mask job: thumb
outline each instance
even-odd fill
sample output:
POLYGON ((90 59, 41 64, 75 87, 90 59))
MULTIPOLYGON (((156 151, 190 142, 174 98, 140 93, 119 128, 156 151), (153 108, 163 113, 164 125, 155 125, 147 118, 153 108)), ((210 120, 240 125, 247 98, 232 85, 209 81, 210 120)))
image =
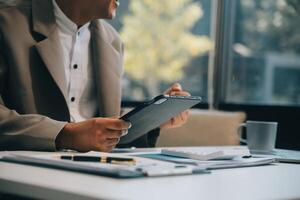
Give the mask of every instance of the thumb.
POLYGON ((174 83, 171 88, 176 89, 182 90, 182 87, 180 83, 174 83))

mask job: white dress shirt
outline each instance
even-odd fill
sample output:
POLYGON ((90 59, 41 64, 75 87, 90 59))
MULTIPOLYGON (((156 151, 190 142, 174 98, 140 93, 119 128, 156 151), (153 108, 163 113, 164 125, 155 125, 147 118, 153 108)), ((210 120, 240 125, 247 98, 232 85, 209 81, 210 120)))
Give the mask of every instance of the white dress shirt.
POLYGON ((54 8, 54 13, 56 18, 56 22, 58 26, 58 33, 60 38, 61 48, 62 48, 64 65, 65 72, 68 89, 68 98, 67 100, 71 118, 71 122, 76 122, 83 121, 89 118, 95 117, 98 109, 97 100, 96 87, 91 55, 91 50, 90 39, 91 41, 90 22, 84 25, 78 29, 77 25, 68 18, 59 7, 55 1, 53 0, 54 8))

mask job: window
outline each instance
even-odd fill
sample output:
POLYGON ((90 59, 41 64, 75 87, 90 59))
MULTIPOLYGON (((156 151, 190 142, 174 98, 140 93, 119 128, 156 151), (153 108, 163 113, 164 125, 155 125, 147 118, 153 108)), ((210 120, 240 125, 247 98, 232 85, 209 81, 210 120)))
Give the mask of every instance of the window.
POLYGON ((224 45, 222 50, 226 55, 223 63, 223 81, 222 96, 226 103, 245 104, 282 105, 300 105, 300 26, 298 25, 300 20, 300 1, 296 0, 230 0, 226 2, 226 9, 224 13, 224 19, 227 26, 224 35, 224 45))
POLYGON ((207 103, 208 95, 208 69, 209 51, 216 47, 216 59, 219 60, 215 65, 218 76, 213 78, 218 82, 213 86, 214 91, 219 94, 213 96, 215 102, 220 103, 258 105, 300 105, 300 29, 298 25, 300 18, 300 1, 296 0, 226 0, 222 1, 214 0, 176 0, 172 1, 128 0, 122 0, 116 19, 109 22, 120 32, 126 48, 125 74, 123 82, 123 101, 141 101, 148 97, 152 97, 162 92, 174 82, 179 82, 194 95, 202 96, 207 103), (218 30, 216 40, 210 37, 212 29, 218 30), (216 5, 222 5, 222 9, 214 9, 216 5))
POLYGON ((211 18, 211 0, 174 0, 170 1, 136 0, 122 0, 115 20, 109 21, 117 30, 120 33, 125 45, 125 73, 123 81, 123 100, 128 101, 140 101, 157 95, 162 92, 175 82, 179 82, 189 91, 194 95, 202 96, 206 102, 207 98, 208 51, 213 48, 213 42, 210 38, 211 18))

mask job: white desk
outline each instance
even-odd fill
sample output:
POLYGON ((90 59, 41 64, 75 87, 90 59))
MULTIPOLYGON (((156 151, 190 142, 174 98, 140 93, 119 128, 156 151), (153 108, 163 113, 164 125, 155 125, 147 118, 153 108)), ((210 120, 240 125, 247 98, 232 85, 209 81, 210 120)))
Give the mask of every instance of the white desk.
POLYGON ((300 199, 300 165, 292 164, 278 164, 256 167, 218 170, 212 171, 212 174, 184 176, 155 178, 130 179, 122 180, 59 170, 35 167, 31 166, 2 162, 0 162, 0 192, 5 193, 11 193, 28 197, 47 199, 69 199, 73 200, 80 199, 145 199, 183 199, 187 200, 194 199, 293 199, 300 199))

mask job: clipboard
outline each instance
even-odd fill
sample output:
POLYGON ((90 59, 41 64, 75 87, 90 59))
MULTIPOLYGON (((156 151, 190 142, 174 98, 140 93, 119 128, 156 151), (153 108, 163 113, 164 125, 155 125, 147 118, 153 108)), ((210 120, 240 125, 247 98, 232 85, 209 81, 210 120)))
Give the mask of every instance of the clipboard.
POLYGON ((205 169, 207 168, 184 165, 177 165, 173 166, 165 167, 158 165, 141 166, 133 167, 128 167, 114 166, 111 164, 109 164, 105 167, 99 164, 95 165, 90 165, 80 162, 76 162, 64 160, 47 159, 47 157, 43 158, 40 157, 12 154, 4 156, 0 159, 2 162, 7 162, 34 166, 62 170, 88 174, 97 175, 114 178, 125 179, 132 178, 155 177, 166 176, 183 175, 202 174, 206 174, 211 172, 205 169))
POLYGON ((122 137, 121 138, 119 144, 125 144, 131 142, 136 139, 140 137, 150 131, 156 128, 173 117, 186 110, 198 104, 202 101, 201 97, 195 96, 179 96, 159 95, 151 100, 144 103, 131 111, 120 118, 132 124, 132 127, 128 130, 128 134, 122 137))
POLYGON ((75 163, 71 161, 59 160, 49 160, 31 156, 17 155, 7 155, 0 159, 2 161, 21 164, 30 165, 40 167, 51 168, 55 169, 71 171, 75 172, 84 173, 109 177, 114 178, 134 178, 145 177, 145 175, 141 171, 126 169, 106 168, 99 166, 95 167, 93 166, 84 165, 83 163, 75 163))

